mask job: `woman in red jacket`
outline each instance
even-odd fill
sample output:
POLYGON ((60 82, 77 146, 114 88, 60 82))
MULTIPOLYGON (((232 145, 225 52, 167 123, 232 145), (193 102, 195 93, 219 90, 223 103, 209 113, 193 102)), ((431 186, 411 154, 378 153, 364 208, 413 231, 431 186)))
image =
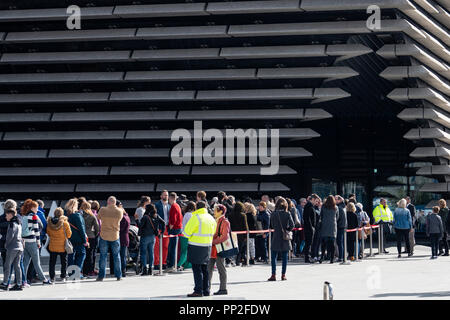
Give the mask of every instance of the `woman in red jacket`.
POLYGON ((226 287, 227 281, 227 274, 225 266, 225 259, 217 255, 216 245, 224 242, 229 239, 230 228, 230 224, 228 220, 225 216, 226 212, 226 206, 219 204, 217 204, 214 209, 214 216, 216 220, 217 224, 216 232, 213 237, 212 247, 211 254, 211 258, 208 265, 209 280, 209 284, 211 287, 211 283, 212 275, 214 270, 214 266, 217 262, 217 268, 219 273, 220 281, 220 287, 219 291, 215 292, 214 295, 227 295, 227 291, 226 287))

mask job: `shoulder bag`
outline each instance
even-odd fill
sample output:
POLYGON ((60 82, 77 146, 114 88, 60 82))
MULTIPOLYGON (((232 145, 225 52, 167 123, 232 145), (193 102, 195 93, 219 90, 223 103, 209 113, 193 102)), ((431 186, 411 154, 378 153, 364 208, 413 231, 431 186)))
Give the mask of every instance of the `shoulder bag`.
MULTIPOLYGON (((227 240, 221 243, 217 244, 216 245, 217 255, 223 258, 225 258, 235 256, 239 253, 237 242, 237 238, 236 234, 232 233, 230 228, 229 236, 227 240)), ((223 222, 224 221, 222 221, 219 226, 219 237, 220 235, 220 229, 223 222)))
POLYGON ((64 222, 62 226, 62 228, 64 233, 65 239, 64 246, 65 248, 65 252, 68 254, 72 254, 73 252, 73 246, 70 241, 67 237, 64 226, 64 222))
POLYGON ((281 222, 280 214, 278 211, 278 219, 280 223, 280 225, 282 229, 283 240, 289 241, 293 239, 293 235, 291 231, 288 231, 284 229, 281 222))

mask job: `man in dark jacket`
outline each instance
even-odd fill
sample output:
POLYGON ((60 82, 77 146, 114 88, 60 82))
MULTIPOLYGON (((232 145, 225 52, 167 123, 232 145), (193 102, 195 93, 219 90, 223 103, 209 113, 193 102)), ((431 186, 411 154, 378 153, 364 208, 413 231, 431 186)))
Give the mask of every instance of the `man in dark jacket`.
MULTIPOLYGON (((415 207, 411 202, 411 198, 408 196, 405 198, 407 202, 407 208, 410 212, 412 221, 412 226, 413 226, 409 234, 409 240, 411 253, 413 253, 415 244, 415 223, 416 219, 415 214, 416 216, 416 211, 415 207)), ((406 247, 404 252, 406 253, 406 247)))
POLYGON ((319 196, 315 194, 312 194, 309 200, 305 206, 303 212, 304 227, 305 235, 305 248, 304 246, 305 263, 313 263, 310 259, 312 241, 313 241, 316 226, 317 222, 317 217, 314 206, 318 204, 320 200, 319 196))
POLYGON ((336 241, 338 248, 338 262, 341 262, 343 260, 345 252, 344 251, 344 242, 345 230, 347 227, 347 218, 345 208, 345 202, 343 197, 339 195, 336 195, 335 198, 336 204, 339 210, 339 214, 337 222, 337 236, 336 241))

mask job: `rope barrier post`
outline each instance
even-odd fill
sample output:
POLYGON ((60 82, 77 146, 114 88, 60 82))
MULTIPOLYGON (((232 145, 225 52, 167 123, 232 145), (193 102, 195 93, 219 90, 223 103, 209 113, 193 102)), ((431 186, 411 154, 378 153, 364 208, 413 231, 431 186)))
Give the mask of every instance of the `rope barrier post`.
POLYGON ((382 254, 381 253, 381 233, 380 235, 381 229, 379 224, 378 226, 378 255, 382 254))
POLYGON ((361 260, 365 259, 364 258, 365 244, 365 227, 362 227, 362 233, 361 235, 362 239, 361 243, 362 241, 361 252, 361 260))
POLYGON ((248 268, 249 264, 249 256, 250 252, 249 247, 250 247, 249 236, 249 230, 247 230, 246 239, 247 239, 246 250, 246 265, 248 268))
POLYGON ((343 263, 342 261, 341 265, 350 265, 350 262, 347 261, 347 229, 345 229, 344 232, 344 248, 343 263))
POLYGON ((383 231, 384 233, 384 228, 383 224, 380 224, 380 230, 381 246, 381 253, 379 254, 384 254, 385 247, 384 246, 384 236, 383 231))
POLYGON ((373 255, 373 229, 371 224, 370 226, 370 236, 369 234, 370 240, 370 255, 368 256, 372 257, 373 255))
POLYGON ((159 273, 158 273, 154 275, 163 276, 165 275, 163 272, 163 235, 162 232, 159 236, 159 269, 159 273))
POLYGON ((174 268, 174 272, 177 273, 178 271, 178 265, 177 267, 178 261, 177 262, 178 258, 178 247, 179 237, 178 235, 174 238, 176 238, 175 249, 175 253, 174 268))
POLYGON ((359 257, 359 243, 358 238, 360 229, 356 228, 355 235, 355 262, 360 262, 359 257))
POLYGON ((268 262, 271 263, 271 231, 269 228, 268 237, 268 262))

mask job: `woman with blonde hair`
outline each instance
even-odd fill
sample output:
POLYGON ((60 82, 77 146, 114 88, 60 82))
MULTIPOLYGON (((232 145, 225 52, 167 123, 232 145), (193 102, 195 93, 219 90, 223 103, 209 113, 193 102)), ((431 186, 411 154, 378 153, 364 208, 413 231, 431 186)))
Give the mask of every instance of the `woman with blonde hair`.
MULTIPOLYGON (((346 205, 347 221, 347 229, 353 229, 358 228, 358 217, 357 217, 355 204, 352 202, 348 202, 347 207, 346 205)), ((355 244, 357 232, 347 232, 347 237, 348 259, 354 262, 355 258, 355 244)))
MULTIPOLYGON (((254 231, 258 229, 257 226, 257 211, 255 207, 252 203, 246 202, 244 205, 247 222, 249 231, 254 231)), ((251 265, 255 264, 255 242, 256 234, 252 232, 249 236, 249 262, 251 265)))
POLYGON ((85 225, 86 231, 88 238, 89 245, 86 249, 86 257, 83 266, 83 276, 97 276, 94 272, 95 262, 94 258, 97 246, 96 243, 96 238, 100 230, 98 221, 91 209, 91 204, 87 202, 83 202, 80 208, 85 225))
POLYGON ((447 239, 449 226, 448 225, 449 221, 448 217, 449 213, 449 209, 446 204, 446 200, 442 199, 440 199, 438 203, 439 203, 439 212, 438 214, 441 218, 443 226, 444 231, 443 235, 442 240, 439 244, 439 251, 438 255, 449 256, 449 247, 447 239), (445 249, 445 253, 444 254, 443 248, 445 249))
POLYGON ((54 212, 54 217, 48 217, 47 222, 47 233, 50 239, 48 250, 50 254, 49 269, 49 273, 51 281, 54 282, 55 280, 55 266, 57 261, 57 257, 60 256, 61 268, 61 273, 60 277, 61 281, 65 281, 66 277, 67 259, 67 254, 65 250, 65 243, 66 239, 71 237, 72 233, 66 216, 64 216, 64 211, 61 207, 57 207, 54 212))
POLYGON ((88 244, 86 233, 84 220, 81 214, 78 209, 78 203, 79 203, 77 198, 72 198, 66 203, 65 208, 65 214, 68 218, 68 221, 71 228, 72 234, 70 240, 73 246, 73 253, 68 255, 68 265, 78 265, 80 272, 80 278, 83 279, 81 273, 86 255, 86 248, 85 248, 88 244))
POLYGON ((393 214, 393 219, 394 219, 393 223, 396 235, 397 241, 398 258, 401 258, 402 240, 403 239, 405 240, 407 252, 408 252, 408 256, 412 256, 409 239, 409 233, 413 227, 411 213, 406 207, 407 203, 406 199, 402 199, 397 202, 397 206, 398 206, 395 210, 393 214))

